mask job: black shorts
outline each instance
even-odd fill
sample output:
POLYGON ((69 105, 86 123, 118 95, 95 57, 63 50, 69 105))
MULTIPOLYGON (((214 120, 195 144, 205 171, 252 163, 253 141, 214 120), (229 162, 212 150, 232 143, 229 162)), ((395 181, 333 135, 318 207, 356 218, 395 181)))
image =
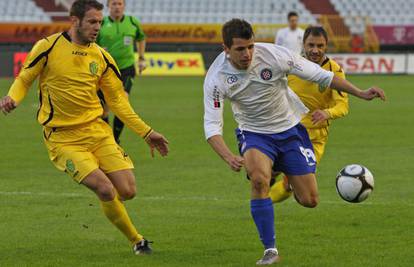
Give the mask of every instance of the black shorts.
MULTIPOLYGON (((120 70, 121 75, 121 79, 124 87, 124 90, 129 94, 132 88, 133 82, 134 77, 135 79, 136 74, 136 70, 134 65, 131 66, 124 69, 120 70)), ((97 93, 101 101, 101 103, 105 103, 104 95, 100 89, 97 93)))

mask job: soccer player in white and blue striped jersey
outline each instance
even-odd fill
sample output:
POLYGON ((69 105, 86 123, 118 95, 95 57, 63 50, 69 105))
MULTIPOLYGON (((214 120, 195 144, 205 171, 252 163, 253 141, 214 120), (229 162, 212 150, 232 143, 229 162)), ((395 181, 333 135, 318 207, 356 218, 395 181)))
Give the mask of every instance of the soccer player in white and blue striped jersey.
POLYGON ((298 202, 305 207, 315 207, 318 203, 318 193, 315 175, 315 156, 306 130, 300 123, 301 118, 308 110, 293 91, 287 85, 287 74, 296 75, 303 79, 318 83, 323 87, 334 88, 367 100, 379 97, 385 100, 384 91, 375 87, 362 91, 347 81, 337 77, 332 73, 298 55, 291 52, 287 49, 273 44, 255 43, 251 25, 244 20, 234 19, 225 23, 222 30, 225 51, 215 59, 206 76, 204 84, 204 104, 205 108, 204 121, 205 135, 208 142, 219 156, 235 171, 240 171, 243 166, 251 180, 251 213, 265 249, 264 256, 256 263, 261 266, 279 262, 279 254, 276 248, 274 224, 274 213, 271 199, 269 197, 269 184, 272 172, 272 168, 286 174, 298 202), (223 116, 223 102, 225 98, 230 100, 235 119, 238 124, 236 135, 238 139, 240 156, 235 155, 226 145, 222 136, 223 116))

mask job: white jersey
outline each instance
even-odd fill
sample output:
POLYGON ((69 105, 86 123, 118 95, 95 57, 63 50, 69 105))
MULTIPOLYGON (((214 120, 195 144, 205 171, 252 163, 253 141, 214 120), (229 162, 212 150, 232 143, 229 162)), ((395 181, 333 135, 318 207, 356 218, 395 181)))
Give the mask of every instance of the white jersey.
POLYGON ((301 54, 301 53, 303 49, 303 40, 304 30, 300 28, 299 27, 292 31, 289 27, 286 27, 281 29, 277 31, 275 39, 275 44, 278 45, 288 48, 288 49, 297 54, 301 54))
POLYGON ((234 116, 240 130, 244 130, 267 134, 279 133, 287 130, 299 123, 302 117, 308 110, 293 91, 287 85, 287 74, 293 74, 307 80, 319 83, 322 87, 329 87, 333 77, 333 73, 322 69, 319 65, 312 63, 301 56, 294 54, 285 48, 272 44, 256 43, 251 64, 247 70, 239 70, 233 67, 224 52, 218 56, 208 70, 204 83, 204 105, 205 109, 204 120, 205 135, 207 139, 215 135, 222 135, 223 117, 223 106, 225 97, 230 100, 234 116))

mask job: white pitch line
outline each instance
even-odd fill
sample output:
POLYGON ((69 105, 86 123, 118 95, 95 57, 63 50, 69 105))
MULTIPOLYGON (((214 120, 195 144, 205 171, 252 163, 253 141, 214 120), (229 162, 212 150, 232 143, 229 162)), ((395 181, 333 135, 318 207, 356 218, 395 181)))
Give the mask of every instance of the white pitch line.
MULTIPOLYGON (((199 196, 178 197, 164 196, 147 196, 145 197, 137 197, 137 200, 154 201, 181 201, 220 202, 248 202, 248 199, 225 199, 217 197, 199 196)), ((77 197, 88 198, 92 196, 92 195, 85 193, 71 193, 65 192, 61 193, 49 192, 41 192, 19 191, 0 191, 0 196, 27 196, 40 197, 44 196, 57 197, 77 197)), ((405 206, 414 207, 414 203, 408 202, 377 202, 369 202, 363 203, 363 205, 382 206, 388 206, 401 205, 405 206)), ((323 200, 320 201, 320 205, 326 205, 324 204, 333 205, 353 205, 340 200, 337 201, 333 200, 323 200)), ((296 202, 293 198, 292 200, 285 202, 288 204, 296 204, 296 202)))

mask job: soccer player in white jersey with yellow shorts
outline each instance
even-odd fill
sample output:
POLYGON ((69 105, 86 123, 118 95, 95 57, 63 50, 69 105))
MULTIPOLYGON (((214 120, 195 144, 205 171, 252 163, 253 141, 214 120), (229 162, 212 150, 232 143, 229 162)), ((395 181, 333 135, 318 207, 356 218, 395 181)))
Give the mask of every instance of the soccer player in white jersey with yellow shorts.
POLYGON ((364 91, 328 71, 285 48, 273 44, 255 43, 251 25, 244 20, 232 19, 224 24, 222 31, 224 52, 217 57, 209 69, 204 82, 204 126, 206 139, 216 153, 235 171, 240 171, 243 166, 251 180, 251 195, 250 210, 264 248, 264 255, 256 264, 266 265, 278 262, 280 258, 276 246, 273 205, 269 195, 269 185, 273 167, 287 175, 298 203, 306 207, 315 207, 318 203, 318 193, 315 174, 315 158, 310 140, 306 130, 300 123, 302 117, 308 110, 293 91, 288 87, 286 75, 292 74, 306 80, 318 83, 322 87, 329 87, 344 91, 366 100, 378 97, 385 99, 384 93, 381 89, 374 87, 364 91), (239 151, 241 156, 235 155, 224 142, 222 129, 223 123, 223 106, 225 97, 230 101, 235 119, 238 124, 236 135, 239 142, 239 151))
POLYGON ((66 172, 77 182, 92 190, 98 196, 104 214, 129 240, 135 254, 148 254, 152 252, 149 243, 137 230, 130 219, 123 202, 134 197, 136 192, 135 179, 132 169, 133 165, 129 157, 116 142, 110 128, 101 118, 103 110, 96 92, 101 88, 107 102, 115 114, 148 143, 152 153, 156 148, 163 157, 168 153, 168 141, 144 122, 132 109, 125 95, 118 68, 110 55, 103 49, 94 43, 98 34, 103 18, 103 5, 95 0, 78 0, 73 3, 70 12, 71 28, 66 32, 54 34, 37 42, 32 49, 21 71, 11 87, 7 96, 3 97, 0 102, 0 109, 7 114, 16 108, 23 99, 35 79, 39 78, 39 95, 40 105, 37 118, 39 123, 43 126, 43 138, 51 160, 58 169, 66 172))
MULTIPOLYGON (((294 75, 288 75, 288 86, 299 96, 301 100, 310 111, 304 117, 301 122, 306 128, 313 146, 317 164, 320 163, 328 138, 329 128, 331 121, 342 117, 348 114, 348 96, 345 92, 340 92, 331 88, 320 87, 317 83, 313 83, 302 79, 294 75)), ((306 59, 307 59, 319 65, 324 69, 333 72, 335 76, 345 79, 345 74, 341 67, 333 60, 327 57, 326 54, 328 39, 326 31, 320 26, 310 26, 305 31, 303 41, 303 45, 306 59)), ((272 185, 270 193, 273 202, 280 202, 288 198, 292 194, 289 188, 288 180, 285 175, 284 178, 272 185)))

